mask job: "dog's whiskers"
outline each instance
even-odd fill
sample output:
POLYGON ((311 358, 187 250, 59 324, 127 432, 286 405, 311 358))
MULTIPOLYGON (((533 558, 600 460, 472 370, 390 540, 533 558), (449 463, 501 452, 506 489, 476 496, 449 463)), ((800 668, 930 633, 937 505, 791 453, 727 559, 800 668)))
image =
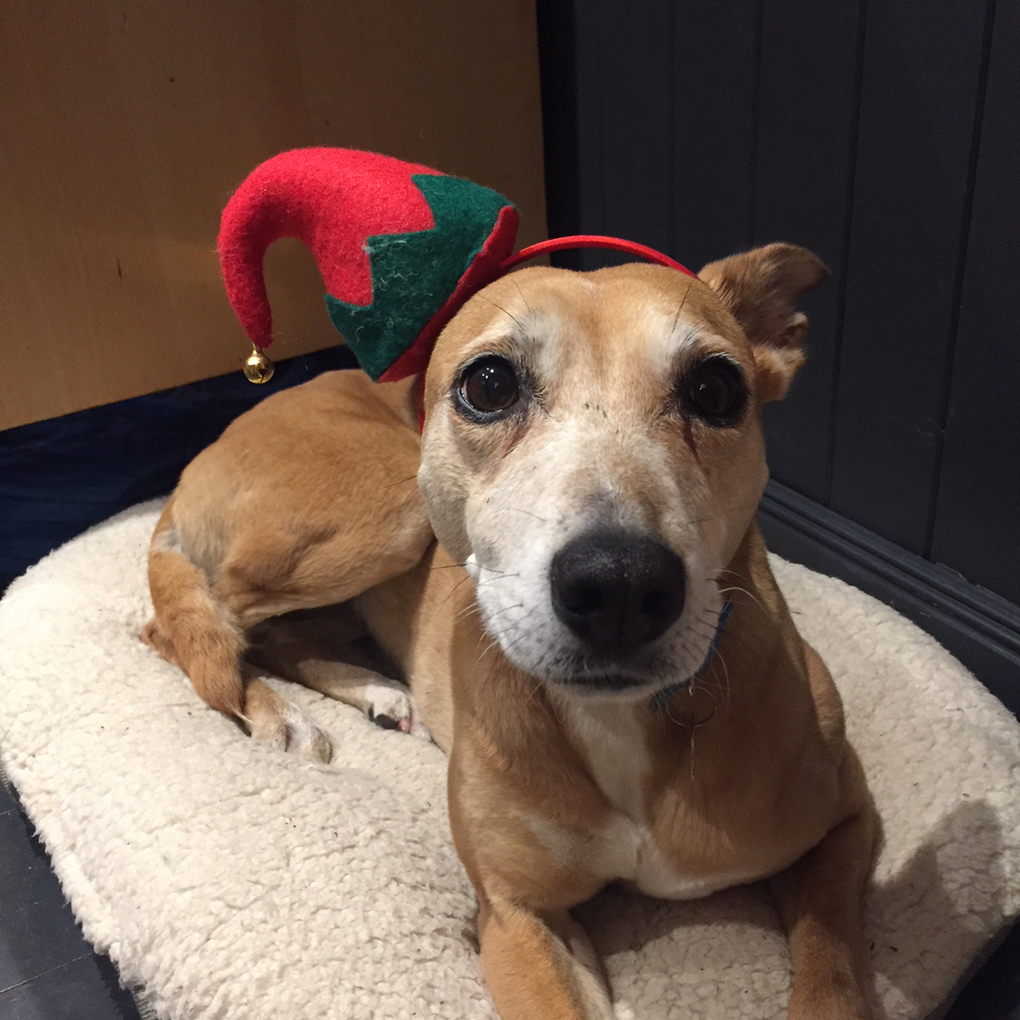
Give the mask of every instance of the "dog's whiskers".
POLYGON ((486 615, 486 623, 505 613, 516 609, 520 609, 524 607, 524 603, 522 602, 502 607, 486 615))
MULTIPOLYGON (((486 653, 498 644, 502 648, 504 655, 519 642, 528 636, 526 631, 504 646, 501 641, 505 635, 532 616, 534 612, 534 607, 515 620, 511 621, 509 625, 495 633, 488 631, 489 641, 484 647, 482 654, 486 653)), ((514 606, 506 607, 507 609, 518 608, 523 608, 524 604, 522 603, 514 606)), ((490 622, 486 618, 485 623, 490 622)))
MULTIPOLYGON (((526 632, 520 634, 503 647, 504 654, 509 655, 510 650, 530 635, 526 632)), ((516 621, 515 620, 513 625, 516 626, 531 616, 534 610, 527 613, 516 621)))
POLYGON ((725 682, 724 690, 723 691, 727 708, 730 708, 731 698, 731 689, 730 676, 727 663, 724 655, 718 655, 720 665, 722 665, 725 682))
POLYGON ((471 602, 471 603, 459 610, 455 617, 458 622, 467 618, 472 615, 481 615, 481 609, 477 602, 471 602))
POLYGON ((525 702, 525 707, 529 706, 542 686, 542 682, 536 679, 528 696, 525 702))
POLYGON ((682 311, 689 296, 694 286, 696 281, 692 279, 678 308, 671 326, 670 331, 671 334, 677 328, 682 311))
POLYGON ((516 323, 522 333, 527 333, 524 324, 515 316, 502 306, 483 293, 475 295, 501 311, 516 323))
POLYGON ((459 589, 465 582, 470 581, 470 577, 466 575, 458 581, 456 585, 452 588, 438 608, 442 610, 453 596, 456 594, 459 589))
POLYGON ((764 606, 757 596, 748 589, 738 585, 732 585, 719 588, 720 594, 725 595, 734 592, 738 592, 744 594, 754 602, 762 612, 767 612, 764 606))
MULTIPOLYGON (((486 583, 491 583, 503 577, 514 577, 519 575, 495 570, 484 566, 482 569, 491 573, 500 575, 500 577, 494 578, 481 578, 475 582, 476 588, 486 583)), ((450 591, 439 607, 440 610, 445 607, 447 603, 457 592, 464 583, 472 580, 470 576, 465 574, 450 591)), ((430 569, 444 569, 449 566, 459 566, 459 564, 451 564, 449 565, 443 565, 430 569)))
POLYGON ((526 311, 530 314, 532 310, 522 289, 517 278, 512 275, 510 277, 518 291, 524 303, 526 311))
POLYGON ((728 668, 724 658, 717 653, 717 657, 723 669, 723 680, 718 679, 714 674, 714 669, 705 673, 701 679, 701 684, 704 689, 715 688, 724 699, 726 706, 729 707, 730 703, 730 684, 728 668))
POLYGON ((503 512, 515 512, 528 515, 543 523, 547 523, 547 518, 541 516, 531 511, 524 509, 520 507, 508 506, 503 508, 503 512))
POLYGON ((380 487, 384 489, 406 484, 417 481, 417 475, 416 474, 391 482, 385 483, 380 487))
MULTIPOLYGON (((467 570, 467 560, 460 562, 455 562, 447 564, 439 564, 429 567, 430 571, 444 570, 448 569, 457 568, 467 570)), ((479 570, 489 573, 510 577, 519 576, 518 573, 510 573, 486 566, 479 565, 479 570)))
POLYGON ((488 578, 480 577, 477 579, 476 583, 492 582, 501 578, 511 578, 520 576, 520 572, 514 572, 502 571, 497 569, 479 565, 478 570, 482 573, 487 573, 497 575, 497 577, 488 578))

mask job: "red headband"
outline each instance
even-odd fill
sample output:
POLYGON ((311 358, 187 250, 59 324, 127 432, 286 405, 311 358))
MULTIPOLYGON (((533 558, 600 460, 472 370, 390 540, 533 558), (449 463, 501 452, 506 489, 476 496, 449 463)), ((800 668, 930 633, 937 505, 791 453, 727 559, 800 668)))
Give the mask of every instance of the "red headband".
POLYGON ((502 274, 529 260, 551 252, 585 248, 598 248, 614 250, 680 271, 692 277, 697 275, 672 258, 650 247, 634 242, 614 237, 599 235, 570 235, 540 242, 514 253, 502 263, 500 270, 502 274))

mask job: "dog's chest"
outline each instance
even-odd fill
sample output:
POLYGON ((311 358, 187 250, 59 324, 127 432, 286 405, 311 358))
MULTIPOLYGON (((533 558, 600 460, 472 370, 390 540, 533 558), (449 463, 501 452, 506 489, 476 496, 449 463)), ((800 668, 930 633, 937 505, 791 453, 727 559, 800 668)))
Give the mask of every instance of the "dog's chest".
POLYGON ((581 705, 568 708, 567 715, 571 728, 582 747, 593 778, 615 810, 608 822, 584 838, 566 833, 545 821, 531 826, 560 866, 582 868, 605 881, 623 881, 646 894, 669 899, 693 899, 760 877, 721 861, 718 868, 685 868, 679 863, 684 857, 681 847, 667 858, 655 840, 646 812, 646 786, 651 767, 637 712, 621 711, 618 706, 581 705))

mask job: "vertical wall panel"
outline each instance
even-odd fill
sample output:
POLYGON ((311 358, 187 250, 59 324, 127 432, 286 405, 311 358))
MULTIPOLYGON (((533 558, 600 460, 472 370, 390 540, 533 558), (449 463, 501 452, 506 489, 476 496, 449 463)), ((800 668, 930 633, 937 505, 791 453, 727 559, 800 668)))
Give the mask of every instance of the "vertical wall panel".
POLYGON ((757 127, 754 244, 780 240, 801 244, 816 252, 832 270, 832 277, 804 299, 802 306, 809 316, 808 360, 786 400, 766 407, 765 420, 772 476, 820 503, 826 498, 836 351, 839 336, 844 249, 847 235, 856 123, 861 14, 857 0, 832 0, 822 5, 813 0, 793 0, 779 5, 765 5, 762 24, 757 127))
MULTIPOLYGON (((543 88, 571 91, 544 99, 551 221, 559 232, 611 231, 655 244, 661 215, 670 221, 669 252, 692 267, 751 244, 783 239, 812 248, 829 264, 834 276, 806 298, 808 362, 788 399, 765 410, 773 477, 761 517, 790 553, 888 600, 940 638, 1012 706, 1017 705, 1016 651, 1020 646, 1020 278, 1020 5, 999 0, 688 0, 538 0, 540 17, 572 50, 577 75, 559 58, 553 38, 543 39, 543 88), (663 194, 661 152, 669 132, 672 192, 663 194), (670 122, 658 92, 671 74, 670 122), (671 49, 658 36, 672 20, 671 49)), ((593 268, 601 259, 586 252, 571 264, 593 268)))
POLYGON ((868 3, 850 250, 847 263, 846 306, 840 361, 830 507, 916 553, 924 552, 931 504, 932 483, 940 446, 943 381, 947 365, 976 106, 982 62, 985 4, 972 0, 874 0, 868 3))
POLYGON ((675 4, 674 84, 674 132, 673 255, 695 270, 705 263, 749 246, 753 213, 754 121, 758 54, 757 49, 761 5, 747 0, 717 0, 710 4, 675 4))
POLYGON ((1020 314, 1020 110, 1020 5, 1000 2, 996 11, 957 340, 954 353, 953 376, 931 556, 1014 602, 1020 603, 1020 314))
MULTIPOLYGON (((550 213, 559 233, 583 232, 622 235, 663 250, 670 250, 670 206, 672 190, 672 9, 668 3, 631 4, 590 0, 558 0, 539 7, 540 25, 560 35, 542 42, 543 77, 546 84, 546 146, 551 155, 549 182, 555 196, 568 188, 564 181, 551 181, 557 170, 566 171, 576 192, 550 213), (548 94, 550 86, 575 92, 575 121, 561 103, 548 94), (573 53, 563 54, 561 46, 573 44, 573 53)), ((604 252, 591 250, 565 253, 557 258, 557 264, 585 270, 621 260, 604 252)))
POLYGON ((597 17, 601 62, 597 84, 600 91, 602 161, 603 171, 603 221, 607 234, 619 234, 661 250, 669 250, 671 242, 669 216, 671 205, 671 81, 672 63, 671 42, 672 12, 670 4, 651 3, 639 4, 617 2, 600 6, 597 17))
POLYGON ((581 100, 578 69, 580 43, 573 4, 564 0, 544 0, 535 5, 541 81, 541 101, 548 229, 550 238, 576 232, 583 203, 581 172, 592 173, 593 159, 581 160, 580 144, 591 133, 587 125, 582 129, 579 105, 581 100))
MULTIPOLYGON (((605 233, 604 177, 605 173, 602 131, 602 98, 604 89, 611 88, 615 83, 603 81, 602 51, 603 37, 599 5, 593 0, 558 0, 552 5, 570 8, 577 46, 576 53, 578 143, 578 222, 568 232, 605 233)), ((597 254, 589 251, 566 252, 557 260, 573 269, 593 269, 599 265, 597 254)))

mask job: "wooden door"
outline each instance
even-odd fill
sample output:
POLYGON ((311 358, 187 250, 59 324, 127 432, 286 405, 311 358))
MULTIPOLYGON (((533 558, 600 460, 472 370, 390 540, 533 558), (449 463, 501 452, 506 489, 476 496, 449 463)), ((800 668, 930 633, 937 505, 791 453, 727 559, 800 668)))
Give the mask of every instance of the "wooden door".
MULTIPOLYGON (((238 183, 257 163, 286 148, 331 144, 381 151, 488 184, 517 203, 522 213, 521 239, 524 244, 545 236, 539 83, 533 0, 381 0, 320 3, 315 0, 223 0, 189 3, 179 0, 58 0, 54 3, 5 4, 0 26, 0 429, 200 379, 236 368, 250 350, 224 296, 215 250, 220 210, 238 183)), ((282 241, 269 252, 266 275, 277 328, 276 359, 337 343, 324 309, 323 288, 311 256, 296 242, 282 241)))

